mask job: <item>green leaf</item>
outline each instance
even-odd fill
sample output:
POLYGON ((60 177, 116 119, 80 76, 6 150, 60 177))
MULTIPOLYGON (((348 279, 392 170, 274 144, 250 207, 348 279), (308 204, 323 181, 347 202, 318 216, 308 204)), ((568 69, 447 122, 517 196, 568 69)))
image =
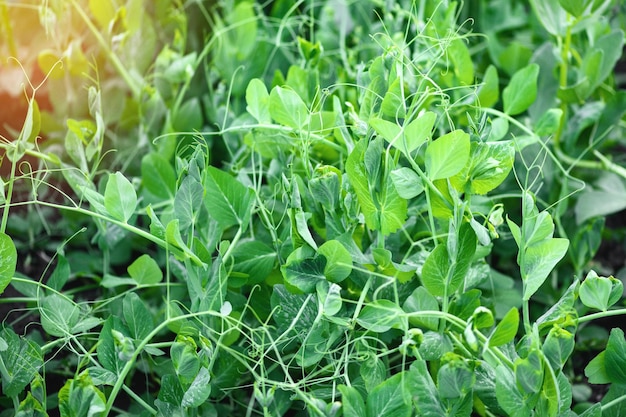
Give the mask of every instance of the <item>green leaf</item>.
POLYGON ((434 296, 443 296, 445 292, 449 274, 450 266, 448 250, 445 245, 440 244, 430 253, 423 266, 421 274, 422 285, 434 296))
POLYGON ((140 340, 144 339, 153 329, 154 325, 152 315, 145 304, 135 292, 130 292, 124 297, 123 304, 123 315, 130 331, 130 335, 134 338, 140 340))
POLYGON ((412 363, 408 372, 407 384, 411 392, 413 399, 413 404, 418 412, 417 415, 426 416, 446 416, 446 411, 440 400, 437 388, 434 383, 431 376, 425 360, 417 359, 412 363))
POLYGON ((206 169, 203 183, 205 192, 204 197, 204 203, 209 213, 220 225, 224 229, 234 225, 246 227, 253 207, 253 191, 228 174, 214 167, 210 166, 206 169))
POLYGON ((503 345, 513 341, 517 333, 519 325, 519 312, 516 307, 512 307, 498 324, 489 338, 489 347, 495 347, 503 345))
POLYGON ((489 108, 494 106, 498 102, 499 96, 499 81, 497 69, 494 65, 490 65, 485 72, 482 83, 477 92, 477 100, 479 105, 484 108, 489 108))
POLYGON ((626 384, 626 362, 624 359, 626 356, 626 341, 624 337, 624 331, 619 328, 613 328, 610 333, 609 338, 605 352, 604 362, 605 362, 606 373, 612 383, 624 385, 626 384))
POLYGON ((408 199, 416 197, 424 191, 424 187, 420 178, 415 171, 407 167, 401 167, 390 172, 390 177, 398 194, 401 198, 408 199))
POLYGON ((516 381, 511 371, 505 365, 501 365, 496 368, 496 397, 498 401, 498 405, 512 417, 530 417, 532 412, 530 405, 520 392, 517 386, 516 381))
POLYGON ((583 15, 588 6, 591 4, 591 0, 558 0, 561 7, 573 16, 577 18, 583 15))
POLYGON ((133 214, 137 205, 137 196, 133 185, 119 171, 114 174, 109 174, 104 196, 104 205, 108 213, 114 218, 121 221, 126 222, 133 214))
POLYGON ((154 285, 159 283, 163 278, 163 273, 155 260, 147 254, 144 254, 139 257, 128 266, 127 270, 129 274, 135 281, 139 285, 154 285))
POLYGON ((327 316, 334 316, 340 311, 342 306, 341 287, 336 284, 323 281, 319 281, 316 286, 317 294, 322 312, 327 316))
POLYGON ((454 73, 461 85, 470 86, 474 81, 474 65, 467 45, 465 41, 456 37, 453 41, 448 44, 446 51, 453 65, 454 73))
POLYGON ((583 223, 587 220, 594 217, 602 217, 622 210, 626 208, 626 187, 622 179, 616 175, 611 173, 607 173, 600 176, 596 183, 594 188, 587 187, 580 193, 576 203, 575 210, 576 220, 579 225, 583 223))
POLYGON ((325 271, 327 261, 324 256, 314 256, 314 252, 309 247, 300 247, 291 253, 288 257, 285 264, 281 267, 281 271, 286 282, 304 293, 310 293, 314 291, 318 282, 326 280, 325 271))
POLYGON ((539 289, 555 266, 566 255, 570 240, 562 238, 550 238, 534 244, 533 244, 525 250, 524 261, 521 267, 522 278, 525 282, 523 300, 529 300, 532 295, 539 289))
POLYGON ((246 90, 246 96, 247 110, 260 124, 270 124, 272 119, 270 115, 269 94, 265 85, 260 79, 256 78, 250 81, 246 90))
POLYGON ((540 117, 535 126, 535 134, 538 136, 546 136, 554 134, 558 129, 563 113, 562 109, 555 108, 551 108, 540 117))
POLYGON ((368 396, 366 411, 366 417, 410 417, 412 412, 412 407, 405 402, 405 373, 401 372, 388 379, 376 387, 368 396))
POLYGON ((181 106, 176 110, 171 110, 172 117, 171 124, 174 131, 181 132, 191 132, 202 131, 204 123, 204 118, 200 101, 198 97, 192 97, 183 102, 181 106))
POLYGON ((192 176, 185 177, 176 193, 174 201, 174 211, 175 215, 179 220, 179 226, 181 230, 185 230, 193 224, 195 224, 196 218, 204 197, 204 190, 201 183, 192 176))
POLYGON ((294 90, 277 86, 271 90, 269 97, 269 111, 272 118, 275 122, 295 129, 301 129, 308 124, 310 116, 309 110, 304 102, 294 90))
POLYGON ((48 286, 58 291, 60 291, 65 284, 68 280, 71 272, 69 263, 66 257, 59 253, 58 252, 56 256, 57 260, 57 264, 47 283, 48 286))
POLYGON ((179 335, 174 343, 170 348, 170 355, 172 360, 172 364, 180 380, 183 385, 191 384, 192 382, 197 376, 201 368, 201 361, 198 354, 196 345, 193 338, 179 335))
POLYGON ((49 417, 44 408, 38 400, 33 396, 31 392, 28 392, 26 398, 22 401, 20 403, 19 407, 16 411, 14 417, 49 417))
POLYGON ((7 397, 15 397, 21 394, 26 386, 31 382, 43 365, 43 356, 40 347, 33 342, 19 336, 9 328, 2 328, 0 331, 0 340, 4 340, 5 348, 0 351, 0 357, 4 365, 0 372, 2 383, 2 392, 7 397))
POLYGON ((612 283, 607 277, 599 277, 594 271, 590 271, 585 279, 582 283, 579 290, 579 296, 582 303, 589 308, 594 308, 605 312, 609 307, 609 300, 612 290, 612 283))
POLYGON ((451 177, 461 171, 468 161, 470 150, 470 140, 469 135, 461 130, 455 130, 438 138, 429 144, 425 154, 426 174, 432 180, 443 179, 451 177))
POLYGON ((77 305, 66 297, 54 293, 43 298, 40 304, 41 325, 48 334, 60 337, 66 337, 73 333, 74 326, 78 323, 80 311, 77 305))
POLYGON ((471 193, 483 195, 498 187, 508 176, 512 168, 515 157, 515 148, 512 141, 502 141, 500 142, 473 142, 471 145, 471 155, 466 166, 458 173, 450 179, 453 186, 460 192, 465 192, 468 181, 471 193))
MULTIPOLYGON (((367 170, 365 159, 369 143, 365 140, 358 142, 346 161, 346 170, 350 182, 356 193, 367 227, 371 230, 380 230, 385 236, 394 232, 403 225, 407 214, 407 201, 399 196, 390 177, 385 178, 382 187, 373 181, 367 170), (370 192, 371 188, 374 194, 370 192)), ((379 166, 381 161, 375 161, 379 166)))
POLYGON ((69 379, 59 391, 58 395, 59 401, 59 409, 61 417, 81 417, 85 416, 89 417, 102 415, 106 408, 106 399, 103 393, 97 388, 93 384, 87 372, 80 374, 77 379, 69 379))
POLYGON ((537 17, 543 26, 551 35, 558 36, 564 36, 568 24, 568 20, 565 12, 560 5, 560 0, 530 0, 530 3, 537 17))
POLYGON ((611 379, 608 374, 605 364, 606 351, 601 351, 595 358, 591 360, 585 368, 584 373, 588 380, 589 384, 607 384, 611 383, 611 379))
POLYGON ((147 191, 159 198, 165 200, 173 198, 175 194, 176 176, 174 169, 167 159, 155 152, 151 152, 143 157, 141 163, 141 169, 142 183, 147 191))
POLYGON ((437 117, 435 113, 430 111, 427 111, 420 115, 405 126, 403 136, 406 143, 406 152, 404 146, 398 149, 405 151, 407 155, 421 146, 425 142, 431 138, 433 128, 437 117))
POLYGON ((560 371, 571 355, 575 346, 575 339, 573 334, 566 330, 556 326, 554 326, 550 331, 544 342, 542 351, 555 372, 560 371))
POLYGON ((405 312, 409 315, 409 323, 414 326, 433 330, 437 330, 439 321, 436 317, 421 317, 419 314, 420 311, 439 311, 439 306, 437 300, 425 287, 420 286, 415 289, 405 301, 402 307, 405 312))
POLYGON ((503 104, 505 113, 512 115, 516 115, 526 110, 535 101, 537 94, 537 80, 539 72, 539 66, 533 63, 521 69, 514 74, 509 83, 503 90, 503 104))
POLYGON ((278 327, 279 332, 283 332, 293 324, 293 329, 294 333, 290 333, 291 335, 295 334, 299 335, 304 332, 308 332, 312 328, 318 314, 317 303, 314 302, 314 297, 310 295, 306 295, 294 294, 288 291, 285 286, 280 284, 273 286, 272 294, 270 299, 271 307, 275 312, 272 316, 278 327), (294 322, 297 317, 298 320, 294 322))
POLYGON ((99 363, 106 369, 112 372, 116 375, 119 375, 125 363, 120 357, 118 350, 116 347, 116 341, 113 335, 113 331, 127 335, 128 331, 118 317, 111 315, 104 323, 101 329, 96 350, 99 363))
MULTIPOLYGON (((250 285, 257 284, 265 280, 274 268, 277 256, 276 252, 264 243, 258 240, 242 241, 233 250, 232 255, 234 260, 234 264, 230 274, 236 273, 238 277, 242 277, 241 280, 250 285)), ((229 285, 233 285, 234 276, 229 277, 229 285)))
POLYGON ((401 143, 402 139, 402 129, 397 123, 388 121, 378 117, 374 117, 369 120, 369 124, 376 132, 379 135, 392 145, 402 150, 403 144, 401 143))
POLYGON ((366 389, 370 394, 373 390, 373 389, 384 381, 387 375, 387 368, 382 360, 373 352, 369 351, 366 355, 367 357, 360 361, 360 367, 359 372, 365 384, 366 389))
POLYGON ((543 384, 544 376, 543 366, 540 355, 536 349, 532 349, 525 358, 518 358, 515 362, 514 370, 517 384, 524 392, 531 394, 539 393, 543 384))
POLYGON ((328 240, 318 248, 318 253, 326 257, 326 264, 324 268, 324 275, 330 282, 339 283, 348 277, 352 270, 352 257, 346 248, 337 240, 328 240))
POLYGON ((390 77, 390 84, 383 97, 381 104, 381 113, 385 116, 394 119, 402 119, 406 117, 406 106, 404 93, 404 89, 400 77, 394 79, 390 77))
POLYGON ((15 273, 17 262, 17 253, 16 248, 11 238, 4 233, 0 233, 0 293, 1 295, 9 284, 10 284, 15 273))
POLYGON ((341 394, 341 399, 344 417, 361 417, 366 416, 366 411, 365 404, 358 390, 352 386, 339 385, 338 388, 341 394))
POLYGON ((358 315, 357 322, 365 329, 380 333, 386 332, 392 328, 399 329, 404 329, 406 326, 406 316, 403 310, 396 304, 388 300, 377 300, 366 305, 358 315))
POLYGON ((201 367, 198 373, 189 387, 183 396, 181 404, 184 407, 198 407, 206 401, 211 393, 210 374, 206 367, 201 367))

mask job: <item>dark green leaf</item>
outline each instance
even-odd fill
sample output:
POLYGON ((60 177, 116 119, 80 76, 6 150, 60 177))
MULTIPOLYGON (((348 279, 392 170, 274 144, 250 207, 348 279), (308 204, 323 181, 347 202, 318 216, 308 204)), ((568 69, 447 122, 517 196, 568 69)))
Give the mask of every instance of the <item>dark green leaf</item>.
POLYGON ((69 263, 67 259, 63 254, 57 253, 57 264, 53 272, 48 281, 48 286, 58 291, 60 291, 65 284, 69 278, 71 273, 69 263))
MULTIPOLYGON (((256 284, 264 281, 274 268, 277 256, 276 252, 264 243, 256 240, 242 242, 234 248, 232 254, 234 259, 234 263, 232 271, 243 277, 245 283, 250 284, 256 284)), ((228 280, 233 281, 232 277, 228 280)), ((232 286, 234 283, 230 283, 232 286)))
POLYGON ((292 252, 287 259, 285 264, 281 267, 281 271, 286 282, 290 285, 305 293, 310 293, 314 291, 318 282, 326 279, 324 272, 326 267, 327 262, 325 256, 314 256, 314 253, 307 247, 301 247, 292 252))
POLYGON ((143 340, 153 329, 154 325, 152 315, 145 304, 136 293, 132 292, 124 296, 123 305, 123 315, 130 331, 130 335, 136 339, 143 340))
POLYGON ((604 362, 605 360, 606 373, 612 383, 626 385, 626 362, 624 359, 626 356, 626 341, 624 337, 624 331, 619 328, 613 328, 610 333, 609 339, 606 348, 604 362))
POLYGON ((531 350, 526 358, 520 358, 515 361, 515 369, 514 369, 516 381, 521 390, 529 394, 533 394, 537 393, 541 390, 544 378, 543 364, 540 355, 537 350, 531 350))
POLYGON ((147 191, 163 200, 170 199, 174 196, 176 183, 176 175, 174 169, 167 159, 155 152, 151 152, 143 157, 141 163, 141 168, 142 182, 147 191))
POLYGON ((440 401, 437 389, 433 381, 426 363, 424 360, 418 359, 413 362, 408 372, 407 385, 411 391, 411 395, 413 399, 413 404, 418 412, 418 415, 429 416, 446 416, 446 411, 440 401))
POLYGON ((174 201, 174 211, 175 215, 179 220, 179 226, 181 230, 185 230, 193 224, 195 224, 197 215, 202 203, 204 194, 204 190, 201 183, 192 176, 186 176, 176 193, 174 201))
POLYGON ((421 274, 422 285, 434 296, 443 296, 445 292, 450 272, 450 259, 446 245, 440 244, 433 250, 424 263, 421 274))
POLYGON ((204 203, 210 214, 224 229, 234 225, 239 225, 245 228, 250 217, 250 214, 253 207, 253 191, 228 174, 214 167, 208 167, 205 172, 204 181, 204 203))
POLYGON ((43 357, 40 347, 33 342, 20 337, 11 330, 12 329, 4 328, 0 331, 0 340, 4 340, 5 348, 0 351, 0 357, 4 365, 0 374, 2 382, 2 390, 4 395, 8 397, 15 397, 21 394, 26 386, 33 380, 39 370, 43 365, 43 357))

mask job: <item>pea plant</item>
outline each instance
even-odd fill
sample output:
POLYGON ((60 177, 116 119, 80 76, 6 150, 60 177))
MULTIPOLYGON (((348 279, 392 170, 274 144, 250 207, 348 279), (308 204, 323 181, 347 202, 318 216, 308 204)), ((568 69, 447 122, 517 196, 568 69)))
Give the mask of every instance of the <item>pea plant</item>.
MULTIPOLYGON (((70 13, 81 22, 85 43, 102 54, 86 72, 87 113, 48 127, 37 103, 60 64, 39 60, 50 79, 25 88, 28 106, 22 131, 0 143, 10 175, 3 179, 0 239, 0 306, 7 306, 0 331, 0 416, 219 416, 514 416, 620 416, 626 408, 626 339, 617 319, 626 314, 621 272, 604 261, 601 244, 616 242, 624 231, 603 218, 626 208, 626 173, 619 155, 625 126, 624 77, 618 71, 624 45, 623 4, 609 0, 478 1, 468 5, 449 1, 281 1, 157 2, 127 1, 113 7, 73 1, 71 11, 43 2, 39 8, 70 13), (150 66, 131 61, 133 41, 167 23, 169 31, 142 56, 150 66), (99 36, 104 26, 115 36, 99 36), (120 114, 111 102, 125 103, 120 114), (147 18, 135 12, 148 6, 147 18)), ((8 2, 0 11, 10 17, 8 2)))

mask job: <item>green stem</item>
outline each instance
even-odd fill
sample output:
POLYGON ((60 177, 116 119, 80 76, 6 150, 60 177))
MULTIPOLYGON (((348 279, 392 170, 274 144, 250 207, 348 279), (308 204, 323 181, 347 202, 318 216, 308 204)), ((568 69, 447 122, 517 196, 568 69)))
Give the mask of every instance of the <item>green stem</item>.
POLYGON ((156 410, 145 401, 133 391, 125 385, 123 385, 122 388, 125 392, 139 404, 147 410, 153 415, 157 415, 158 411, 156 410))
MULTIPOLYGON (((122 228, 156 244, 165 249, 172 247, 168 242, 153 235, 143 230, 124 222, 116 220, 104 215, 78 207, 71 207, 43 201, 37 201, 37 204, 63 210, 75 212, 103 220, 121 227, 122 228)), ((183 253, 197 265, 201 267, 205 263, 196 255, 188 249, 180 249, 183 253)))
POLYGON ((77 12, 88 27, 92 34, 103 49, 117 71, 124 80, 130 89, 135 99, 139 99, 141 94, 142 86, 137 86, 136 81, 126 69, 116 54, 111 49, 107 41, 103 37, 100 30, 96 27, 81 7, 76 0, 70 0, 77 12))
POLYGON ((600 312, 589 314, 577 319, 578 324, 587 322, 598 319, 614 316, 622 315, 626 315, 626 307, 621 309, 611 310, 600 312))
POLYGON ((605 412, 605 410, 616 405, 625 400, 626 400, 626 395, 622 395, 622 396, 616 398, 606 403, 601 406, 602 412, 605 412))
POLYGON ((13 191, 13 187, 15 179, 16 162, 11 160, 11 170, 8 188, 3 211, 2 220, 0 227, 0 233, 4 234, 6 232, 6 228, 8 220, 9 210, 11 203, 12 195, 13 191))

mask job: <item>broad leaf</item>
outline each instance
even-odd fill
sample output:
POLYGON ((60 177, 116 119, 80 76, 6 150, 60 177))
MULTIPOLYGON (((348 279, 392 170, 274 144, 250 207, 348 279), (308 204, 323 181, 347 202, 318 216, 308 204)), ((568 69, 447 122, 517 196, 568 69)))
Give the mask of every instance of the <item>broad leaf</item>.
POLYGON ((9 285, 15 273, 17 262, 17 253, 16 248, 11 238, 4 233, 0 233, 0 295, 4 292, 5 288, 9 285))
POLYGON ((246 96, 247 110, 260 124, 270 124, 271 120, 269 104, 269 94, 265 85, 260 79, 255 78, 250 81, 246 90, 246 96))
POLYGON ((73 333, 74 326, 78 323, 80 311, 77 305, 69 299, 56 293, 54 293, 42 299, 39 310, 41 317, 41 322, 42 326, 47 333, 59 337, 66 337, 73 333))
POLYGON ((220 225, 223 229, 236 225, 246 228, 252 210, 253 194, 252 190, 245 186, 230 175, 214 167, 208 167, 205 172, 203 184, 205 192, 204 197, 204 203, 209 213, 220 225))
POLYGON ((447 283, 450 273, 450 264, 448 251, 445 245, 440 244, 433 250, 424 263, 421 273, 421 281, 425 288, 434 296, 442 296, 445 294, 447 283))
POLYGON ((357 389, 351 386, 339 385, 338 389, 341 394, 341 399, 344 417, 362 417, 366 416, 366 411, 365 404, 361 395, 357 389))
POLYGON ((130 292, 124 297, 123 304, 123 316, 130 331, 130 335, 136 339, 141 340, 143 339, 153 330, 154 324, 151 313, 145 304, 135 292, 130 292))
POLYGON ((133 185, 119 171, 114 174, 109 174, 104 196, 104 205, 108 213, 114 218, 121 221, 126 222, 133 214, 137 205, 137 196, 133 185))
POLYGON ((405 388, 406 373, 398 373, 377 386, 368 396, 366 417, 410 417, 412 412, 412 407, 405 402, 405 396, 404 391, 409 387, 405 388))
POLYGON ((505 114, 516 115, 526 110, 534 102, 537 95, 537 79, 539 72, 539 66, 533 63, 517 71, 512 77, 508 85, 503 89, 503 102, 505 114))
POLYGON ((521 267, 522 278, 525 282, 523 300, 529 300, 532 295, 538 290, 559 261, 566 255, 570 240, 562 238, 550 238, 534 244, 526 249, 524 257, 524 261, 521 267))
POLYGON ((512 417, 530 417, 532 412, 531 408, 526 399, 520 392, 517 386, 514 376, 510 370, 502 364, 496 370, 496 396, 500 407, 512 417))
POLYGON ((142 158, 141 167, 142 182, 146 190, 155 196, 161 199, 170 199, 174 196, 176 183, 176 175, 174 169, 167 159, 155 152, 151 152, 142 158))
POLYGON ((482 82, 477 92, 477 99, 480 106, 484 108, 489 108, 493 106, 498 102, 499 96, 499 80, 496 66, 490 65, 485 72, 482 82))
POLYGON ((422 311, 438 311, 439 307, 437 300, 425 287, 420 286, 414 290, 410 296, 406 299, 402 307, 405 312, 409 314, 409 322, 414 326, 421 327, 432 330, 437 330, 439 321, 434 317, 421 317, 419 313, 422 311))
POLYGON ((623 360, 626 356, 626 342, 623 329, 617 328, 613 328, 610 333, 609 339, 606 348, 604 360, 606 369, 606 373, 612 383, 617 384, 626 385, 626 361, 623 360))
POLYGON ((468 161, 470 150, 470 140, 469 135, 461 130, 456 130, 442 136, 430 143, 426 151, 425 160, 427 176, 432 180, 443 179, 451 177, 461 171, 468 161))
POLYGON ((174 209, 175 217, 179 219, 179 226, 181 230, 185 230, 193 224, 195 224, 197 215, 202 203, 204 194, 204 190, 201 183, 189 174, 183 181, 176 193, 174 201, 174 209))
POLYGON ((2 382, 2 391, 5 396, 10 397, 15 397, 21 394, 26 386, 29 384, 43 365, 43 356, 40 347, 33 342, 19 336, 12 330, 3 327, 0 331, 0 338, 4 343, 4 348, 0 350, 0 356, 4 365, 0 374, 2 382))
POLYGON ((182 407, 198 407, 206 401, 211 393, 210 374, 206 367, 201 367, 193 381, 183 396, 181 403, 182 407))
POLYGON ((352 257, 346 248, 337 240, 329 240, 319 247, 318 252, 326 258, 326 264, 324 268, 324 274, 328 281, 336 283, 340 282, 347 278, 352 270, 352 257))
POLYGON ((103 393, 97 388, 93 384, 87 372, 80 374, 77 379, 69 379, 59 391, 58 395, 59 399, 59 409, 61 417, 81 417, 85 416, 89 417, 101 415, 105 411, 106 405, 106 399, 103 393))
POLYGON ((306 247, 301 247, 292 252, 287 259, 285 264, 281 267, 281 271, 286 282, 304 293, 310 293, 314 291, 318 282, 326 279, 324 271, 327 263, 325 256, 315 256, 313 251, 306 247))
POLYGON ((390 176, 392 181, 399 196, 404 199, 410 199, 415 197, 422 193, 424 190, 421 179, 415 171, 406 167, 401 167, 390 172, 390 176))
POLYGON ((309 122, 309 111, 305 103, 295 91, 288 88, 277 86, 271 90, 269 97, 269 111, 273 120, 280 124, 296 129, 301 129, 309 122))
POLYGON ((127 270, 129 274, 135 281, 139 285, 152 285, 157 284, 163 279, 163 273, 156 261, 147 254, 143 254, 128 266, 127 270))
POLYGON ((513 307, 509 311, 497 325, 489 339, 489 346, 495 347, 503 345, 513 341, 517 333, 519 326, 519 311, 513 307))
POLYGON ((406 316, 403 310, 396 304, 388 300, 377 300, 366 305, 359 314, 357 321, 363 328, 379 333, 386 332, 392 328, 401 329, 406 328, 406 316))

